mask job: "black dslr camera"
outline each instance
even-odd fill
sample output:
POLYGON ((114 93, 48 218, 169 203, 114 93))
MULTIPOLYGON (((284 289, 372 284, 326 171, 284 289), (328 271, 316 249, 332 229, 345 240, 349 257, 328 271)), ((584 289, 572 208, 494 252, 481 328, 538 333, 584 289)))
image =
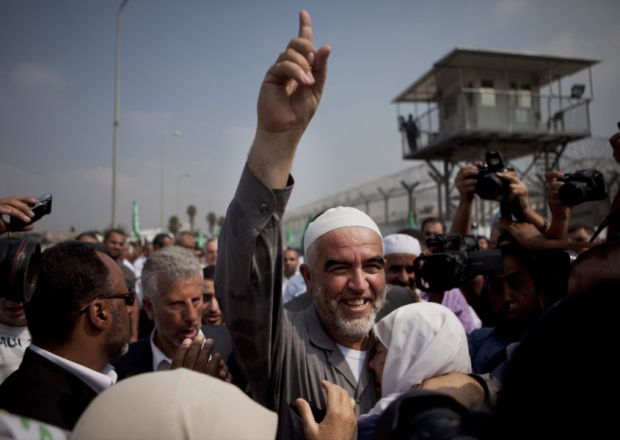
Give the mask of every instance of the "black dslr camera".
POLYGON ((478 172, 475 193, 484 200, 495 200, 501 196, 500 211, 502 217, 512 221, 513 217, 520 221, 525 221, 521 206, 517 197, 511 202, 508 200, 509 182, 495 175, 496 172, 503 172, 514 171, 514 169, 506 166, 499 151, 486 151, 486 164, 478 167, 478 172))
POLYGON ((0 297, 15 302, 28 302, 31 298, 36 286, 41 260, 41 249, 39 244, 30 240, 20 239, 0 239, 0 297))
POLYGON ((479 251, 478 243, 476 237, 472 235, 462 236, 458 234, 437 235, 427 240, 428 249, 433 249, 437 252, 429 255, 422 255, 414 260, 414 269, 416 285, 418 289, 425 291, 445 291, 462 285, 473 279, 477 275, 493 275, 503 273, 503 264, 501 251, 497 249, 479 251))
POLYGON ((603 174, 599 171, 595 169, 581 169, 572 174, 565 174, 563 178, 557 179, 566 183, 560 187, 558 194, 560 201, 567 206, 574 206, 589 201, 596 201, 605 199, 607 196, 603 174))

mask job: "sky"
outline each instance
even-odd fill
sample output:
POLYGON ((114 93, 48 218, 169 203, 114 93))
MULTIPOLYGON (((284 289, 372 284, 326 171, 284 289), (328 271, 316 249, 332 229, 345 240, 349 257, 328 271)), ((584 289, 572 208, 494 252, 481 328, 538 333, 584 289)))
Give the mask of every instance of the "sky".
MULTIPOLYGON (((233 196, 255 132, 257 95, 265 73, 298 30, 298 11, 308 9, 313 21, 315 46, 332 45, 327 81, 321 105, 300 145, 293 169, 296 185, 289 203, 290 209, 415 165, 402 159, 400 134, 396 125, 397 106, 390 101, 431 68, 432 64, 457 47, 529 52, 601 60, 592 69, 594 91, 590 111, 592 136, 610 137, 620 119, 620 2, 616 0, 509 0, 491 1, 253 0, 217 2, 204 0, 129 0, 122 14, 117 191, 117 223, 131 230, 132 202, 137 202, 142 229, 160 226, 162 149, 164 153, 164 218, 179 214, 187 222, 186 208, 191 204, 197 208, 196 226, 207 231, 206 214, 211 211, 222 217, 233 196)), ((104 229, 112 224, 113 133, 116 26, 120 0, 1 0, 0 13, 0 196, 53 194, 52 213, 36 223, 35 231, 104 229)))

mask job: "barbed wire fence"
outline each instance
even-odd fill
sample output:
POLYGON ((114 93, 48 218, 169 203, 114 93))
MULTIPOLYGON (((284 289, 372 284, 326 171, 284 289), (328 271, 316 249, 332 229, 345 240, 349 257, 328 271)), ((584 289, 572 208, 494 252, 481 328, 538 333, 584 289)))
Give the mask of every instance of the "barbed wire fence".
MULTIPOLYGON (((444 192, 431 177, 431 167, 425 162, 419 162, 411 167, 391 175, 384 176, 344 191, 335 193, 287 212, 283 219, 283 231, 287 236, 288 245, 293 245, 291 238, 294 238, 296 248, 300 247, 302 234, 309 220, 326 209, 337 206, 353 206, 367 213, 379 226, 385 235, 411 225, 411 213, 418 228, 424 218, 432 216, 442 217, 443 212, 439 211, 445 203, 442 198, 444 192)), ((573 208, 572 220, 597 225, 607 216, 612 196, 617 192, 620 181, 620 168, 614 159, 607 139, 598 136, 569 143, 560 158, 558 169, 566 173, 573 173, 580 169, 596 168, 604 174, 609 198, 599 202, 588 202, 573 208)), ((532 161, 532 156, 519 159, 511 164, 528 187, 531 206, 543 215, 547 215, 545 195, 545 163, 535 163, 524 177, 522 173, 532 161)), ((488 235, 490 228, 492 217, 500 207, 497 202, 482 200, 476 197, 473 220, 479 234, 488 235)), ((450 189, 450 204, 454 209, 458 202, 458 194, 453 183, 456 172, 465 163, 456 165, 450 189)), ((441 162, 432 162, 435 168, 441 169, 441 162)), ((447 219, 445 223, 450 224, 452 219, 447 219)))

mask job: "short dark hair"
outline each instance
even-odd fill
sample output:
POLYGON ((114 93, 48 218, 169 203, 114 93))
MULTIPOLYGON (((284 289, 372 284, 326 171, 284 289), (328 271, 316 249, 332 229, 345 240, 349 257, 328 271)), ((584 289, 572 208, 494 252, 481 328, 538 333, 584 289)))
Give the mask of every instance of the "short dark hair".
POLYGON ((579 223, 574 223, 570 225, 568 229, 568 233, 571 233, 578 230, 583 229, 588 233, 592 235, 596 232, 595 231, 594 227, 588 224, 577 222, 579 223))
POLYGON ((208 266, 203 268, 203 277, 206 281, 206 279, 210 280, 214 280, 215 272, 215 266, 211 265, 213 266, 208 266))
POLYGON ((34 344, 38 345, 42 342, 57 344, 67 342, 78 320, 81 308, 93 301, 96 297, 105 293, 113 287, 109 269, 97 253, 108 254, 101 244, 76 241, 67 241, 55 245, 45 250, 42 255, 38 279, 32 299, 24 306, 29 330, 34 344))
POLYGON ((171 239, 172 241, 172 237, 169 234, 165 233, 158 233, 153 239, 152 243, 154 248, 160 248, 164 246, 164 242, 166 238, 171 239))
POLYGON ((95 239, 98 243, 99 241, 99 239, 96 233, 95 232, 87 231, 86 231, 81 233, 76 236, 75 240, 81 240, 82 237, 89 237, 95 239))
POLYGON ((126 233, 123 230, 112 228, 105 233, 104 237, 104 241, 106 241, 112 233, 114 233, 119 234, 125 237, 127 237, 126 233))
POLYGON ((284 250, 284 252, 291 251, 297 252, 296 253, 299 258, 300 254, 300 251, 297 249, 293 247, 287 247, 284 250))
POLYGON ((426 224, 433 223, 438 223, 442 226, 444 233, 446 232, 446 228, 444 223, 440 218, 436 217, 428 217, 423 220, 420 229, 423 230, 426 224))

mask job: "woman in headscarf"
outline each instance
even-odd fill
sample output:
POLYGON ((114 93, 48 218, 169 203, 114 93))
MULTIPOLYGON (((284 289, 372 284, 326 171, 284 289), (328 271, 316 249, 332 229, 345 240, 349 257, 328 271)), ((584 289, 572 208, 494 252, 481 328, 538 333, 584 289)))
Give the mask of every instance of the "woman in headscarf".
POLYGON ((387 407, 402 394, 415 389, 426 379, 452 372, 471 373, 471 365, 466 334, 463 326, 455 314, 444 306, 434 303, 421 302, 400 307, 385 317, 374 326, 375 344, 376 351, 368 366, 374 372, 378 401, 372 410, 358 419, 358 439, 371 438, 376 424, 380 416, 387 407))

